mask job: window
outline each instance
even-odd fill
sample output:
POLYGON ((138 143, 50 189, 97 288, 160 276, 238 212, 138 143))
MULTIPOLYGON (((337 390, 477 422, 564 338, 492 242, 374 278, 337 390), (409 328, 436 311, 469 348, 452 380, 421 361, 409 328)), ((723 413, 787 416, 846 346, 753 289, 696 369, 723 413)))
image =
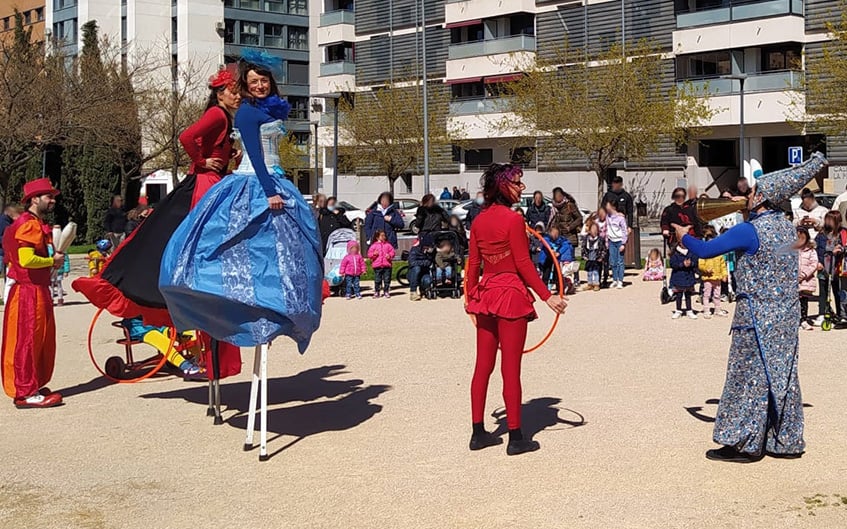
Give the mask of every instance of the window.
POLYGON ((272 12, 281 13, 285 13, 286 9, 285 0, 265 0, 264 7, 265 11, 272 12))
POLYGON ((24 24, 28 24, 27 25, 32 23, 32 11, 27 11, 23 13, 23 20, 24 24))
POLYGON ((287 65, 288 69, 287 81, 289 84, 300 85, 309 85, 309 67, 308 63, 304 63, 289 61, 287 65))
POLYGON ((284 36, 284 26, 275 24, 264 23, 264 47, 284 48, 285 41, 284 36))
POLYGON ((121 44, 125 46, 127 43, 127 17, 122 15, 121 20, 121 44))
POLYGON ((233 8, 237 7, 237 0, 224 0, 224 6, 233 8))
POLYGON ((451 29, 451 44, 457 44, 469 42, 475 42, 484 40, 484 24, 477 24, 473 25, 451 29))
POLYGON ((172 17, 171 20, 171 26, 172 42, 174 43, 178 42, 178 22, 177 17, 172 17))
POLYGON ((326 58, 325 62, 338 62, 342 61, 353 62, 354 58, 354 51, 352 43, 340 43, 342 44, 332 45, 326 47, 326 58))
POLYGON ((677 79, 690 79, 715 77, 732 73, 732 65, 731 54, 728 50, 719 52, 707 53, 677 57, 677 79))
POLYGON ((472 169, 481 169, 487 167, 493 163, 493 149, 480 149, 478 150, 465 150, 465 163, 467 168, 472 169))
POLYGON ((529 35, 531 36, 535 34, 535 15, 523 13, 521 14, 513 15, 509 17, 510 23, 510 32, 512 36, 521 35, 529 35))
POLYGON ((3 20, 3 30, 9 30, 10 28, 10 17, 5 17, 3 20))
POLYGON ((451 145, 451 161, 457 163, 461 162, 461 155, 462 151, 461 147, 460 147, 456 145, 451 145))
POLYGON ((260 0, 240 0, 240 4, 239 7, 243 9, 260 10, 261 8, 260 4, 260 0))
POLYGON ((299 50, 308 50, 308 28, 295 27, 289 26, 288 29, 288 48, 299 50))
POLYGON ((452 99, 478 99, 485 96, 485 89, 484 84, 481 82, 469 83, 461 83, 452 85, 452 99))
POLYGON ((801 68, 801 50, 800 46, 793 46, 789 47, 769 48, 762 49, 762 63, 761 67, 762 71, 796 70, 801 68))
POLYGON ((288 96, 288 101, 291 106, 291 109, 289 117, 294 120, 308 120, 308 107, 309 97, 302 97, 288 96))
POLYGON ((288 10, 289 14, 300 15, 308 16, 308 5, 307 0, 288 0, 288 10))
POLYGON ((224 39, 225 44, 235 44, 235 21, 231 20, 226 20, 225 22, 224 39))
POLYGON ((53 35, 58 41, 66 43, 75 43, 77 39, 77 19, 73 19, 55 23, 53 24, 53 35))
POLYGON ((73 7, 77 4, 77 0, 53 0, 54 10, 59 10, 73 7))
POLYGON ((699 160, 698 165, 701 167, 709 166, 726 167, 738 167, 738 157, 736 154, 737 140, 701 140, 699 143, 699 160))
POLYGON ((259 27, 258 23, 245 22, 243 20, 240 24, 240 28, 239 43, 242 45, 252 45, 259 46, 259 27))
POLYGON ((535 148, 531 147, 521 147, 512 149, 510 155, 511 163, 518 164, 522 167, 527 168, 533 168, 536 166, 535 159, 535 148))
POLYGON ((310 147, 310 140, 311 134, 308 132, 294 132, 292 134, 295 144, 302 147, 310 147))
POLYGON ((35 10, 36 14, 36 20, 39 21, 43 21, 44 19, 44 8, 39 7, 35 10))

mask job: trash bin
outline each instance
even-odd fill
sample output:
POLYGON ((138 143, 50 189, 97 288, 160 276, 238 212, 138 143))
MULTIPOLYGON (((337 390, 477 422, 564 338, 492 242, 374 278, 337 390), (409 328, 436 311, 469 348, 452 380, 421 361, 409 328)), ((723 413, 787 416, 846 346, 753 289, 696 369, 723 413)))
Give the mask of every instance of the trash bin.
POLYGON ((640 227, 633 227, 625 247, 624 258, 625 267, 640 269, 642 265, 641 262, 641 252, 640 227))

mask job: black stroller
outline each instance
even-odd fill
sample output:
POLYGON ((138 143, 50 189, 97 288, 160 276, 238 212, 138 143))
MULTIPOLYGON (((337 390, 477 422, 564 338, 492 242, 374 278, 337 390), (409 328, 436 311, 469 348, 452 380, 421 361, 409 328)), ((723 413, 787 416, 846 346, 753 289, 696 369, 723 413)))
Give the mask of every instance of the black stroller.
POLYGON ((428 299, 435 299, 442 296, 448 296, 455 299, 462 298, 462 276, 461 271, 464 265, 464 261, 467 250, 464 242, 455 231, 446 230, 431 233, 436 250, 445 243, 449 243, 453 250, 453 256, 444 264, 448 265, 442 270, 434 263, 429 271, 431 280, 423 295, 428 299))

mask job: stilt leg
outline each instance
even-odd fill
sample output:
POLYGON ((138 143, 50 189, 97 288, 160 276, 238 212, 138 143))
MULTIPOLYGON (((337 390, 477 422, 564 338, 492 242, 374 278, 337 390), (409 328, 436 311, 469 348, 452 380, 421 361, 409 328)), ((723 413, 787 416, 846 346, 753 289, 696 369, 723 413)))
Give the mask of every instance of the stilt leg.
POLYGON ((219 342, 213 338, 211 340, 211 352, 214 381, 214 417, 213 424, 218 425, 224 424, 223 423, 220 410, 220 376, 219 353, 219 342))
POLYGON ((260 434, 260 451, 259 460, 264 461, 268 459, 267 450, 267 366, 268 344, 264 344, 260 346, 261 352, 261 385, 260 434))
POLYGON ((208 405, 206 413, 207 417, 213 417, 215 413, 214 409, 213 394, 213 380, 209 377, 208 384, 208 405))
POLYGON ((250 396, 248 411, 247 432, 244 446, 244 450, 249 452, 253 447, 253 437, 255 426, 255 419, 259 379, 260 355, 261 348, 258 345, 255 349, 250 396))

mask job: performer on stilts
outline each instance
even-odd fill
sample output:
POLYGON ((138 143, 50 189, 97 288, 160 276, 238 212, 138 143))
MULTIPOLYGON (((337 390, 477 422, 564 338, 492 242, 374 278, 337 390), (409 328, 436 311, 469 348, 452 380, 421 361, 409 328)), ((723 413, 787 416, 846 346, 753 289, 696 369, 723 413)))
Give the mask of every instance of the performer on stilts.
POLYGON ((562 314, 566 308, 566 300, 552 295, 539 277, 530 257, 524 218, 510 208, 518 202, 525 187, 521 181, 523 174, 520 166, 512 164, 494 164, 483 174, 481 183, 485 201, 482 211, 474 222, 471 231, 468 266, 466 274, 467 290, 466 311, 475 316, 477 329, 477 358, 471 386, 472 434, 469 446, 472 451, 503 443, 501 439, 487 432, 484 427, 484 412, 489 380, 495 366, 498 348, 502 351, 501 368, 503 379, 503 391, 509 432, 508 455, 515 455, 540 449, 538 442, 524 438, 521 428, 521 413, 522 391, 520 377, 521 363, 525 347, 528 323, 538 316, 533 307, 534 299, 528 288, 532 288, 554 313, 562 314))
MULTIPOLYGON (((162 261, 159 288, 165 299, 177 330, 202 328, 214 338, 241 346, 257 346, 251 395, 253 405, 259 379, 265 380, 267 345, 282 334, 291 337, 303 354, 320 323, 322 296, 323 268, 319 234, 315 219, 301 194, 280 168, 279 143, 286 133, 283 123, 290 110, 289 103, 281 99, 272 72, 280 60, 265 53, 248 50, 239 64, 243 102, 235 117, 235 127, 240 135, 245 154, 238 168, 205 195, 171 238, 162 261)), ((267 386, 262 384, 263 403, 262 458, 266 455, 264 417, 267 386)), ((247 441, 252 439, 252 413, 247 441)))
MULTIPOLYGON (((205 114, 179 137, 192 162, 189 173, 164 200, 158 203, 152 214, 114 251, 101 275, 77 279, 72 284, 73 288, 83 294, 96 306, 124 319, 124 324, 133 338, 146 342, 167 356, 173 365, 182 369, 186 378, 195 378, 198 374, 198 365, 188 362, 174 349, 168 349, 171 341, 161 327, 172 324, 165 301, 158 289, 160 265, 165 248, 173 233, 204 194, 226 175, 231 160, 238 160, 240 153, 234 149, 232 138, 232 119, 241 102, 241 95, 237 85, 237 74, 225 69, 220 71, 209 80, 210 94, 205 114)), ((241 367, 240 349, 236 346, 225 343, 217 343, 220 378, 239 374, 241 367)), ((208 335, 200 333, 204 351, 210 353, 214 344, 208 335)), ((208 354, 203 364, 212 365, 208 354)))
POLYGON ((804 419, 798 373, 798 339, 799 319, 797 234, 794 227, 777 205, 790 199, 821 171, 827 163, 822 154, 814 153, 809 161, 799 166, 760 176, 748 198, 749 220, 733 227, 717 238, 705 242, 688 235, 689 226, 677 227, 677 234, 683 245, 700 258, 709 258, 736 251, 737 306, 731 329, 732 335, 725 386, 721 397, 714 428, 714 442, 724 446, 705 452, 709 460, 742 463, 760 461, 765 455, 776 458, 800 458, 806 448, 803 437, 804 419))
POLYGON ((14 281, 4 310, 2 346, 2 378, 4 390, 18 408, 46 408, 62 404, 62 395, 45 387, 52 377, 56 352, 56 338, 51 283, 52 271, 62 267, 65 257, 62 253, 53 253, 52 228, 44 219, 54 209, 59 191, 53 187, 47 177, 25 183, 23 203, 27 209, 4 233, 3 244, 9 263, 8 277, 14 281))

